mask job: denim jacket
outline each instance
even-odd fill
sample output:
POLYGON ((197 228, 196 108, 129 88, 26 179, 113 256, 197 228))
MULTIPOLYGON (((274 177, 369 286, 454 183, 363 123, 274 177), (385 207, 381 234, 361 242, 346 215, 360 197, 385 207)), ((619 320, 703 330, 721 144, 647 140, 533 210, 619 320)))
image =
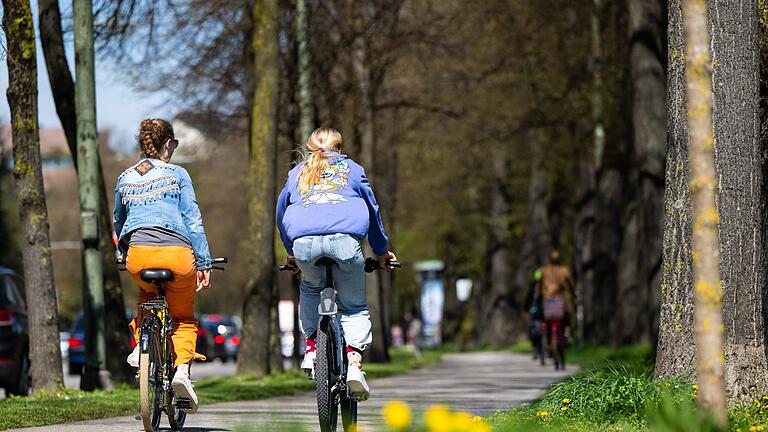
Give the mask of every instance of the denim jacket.
POLYGON ((156 159, 143 159, 135 165, 127 169, 118 177, 115 193, 114 226, 120 240, 118 248, 124 256, 127 251, 127 235, 140 228, 147 227, 161 227, 185 236, 190 240, 194 252, 197 270, 210 269, 212 265, 211 256, 191 178, 185 168, 156 159))

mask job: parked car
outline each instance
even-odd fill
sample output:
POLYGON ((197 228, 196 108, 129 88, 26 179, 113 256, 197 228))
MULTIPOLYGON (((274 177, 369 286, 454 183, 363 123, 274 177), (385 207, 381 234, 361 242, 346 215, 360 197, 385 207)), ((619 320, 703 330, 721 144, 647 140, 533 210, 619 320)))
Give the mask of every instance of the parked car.
MULTIPOLYGON (((82 375, 85 363, 85 346, 84 323, 84 318, 81 311, 77 316, 73 324, 68 341, 68 373, 71 375, 82 375)), ((130 342, 131 349, 133 349, 136 345, 132 332, 126 328, 127 338, 130 342)), ((126 317, 129 322, 132 318, 130 312, 126 311, 126 317)))
POLYGON ((198 352, 206 356, 209 362, 217 358, 224 362, 231 360, 236 360, 241 339, 240 326, 241 328, 239 317, 230 315, 218 314, 203 314, 200 318, 198 324, 197 353, 198 352))
POLYGON ((21 395, 27 395, 30 387, 29 366, 29 341, 26 304, 23 294, 23 284, 21 280, 12 270, 0 266, 0 385, 8 394, 21 395))

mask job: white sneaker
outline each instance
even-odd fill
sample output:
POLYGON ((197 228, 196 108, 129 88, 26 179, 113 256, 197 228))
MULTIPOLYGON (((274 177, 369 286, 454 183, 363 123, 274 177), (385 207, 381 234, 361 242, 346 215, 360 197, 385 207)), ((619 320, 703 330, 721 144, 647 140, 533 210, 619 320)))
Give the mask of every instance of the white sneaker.
POLYGON ((306 370, 314 370, 314 364, 316 357, 316 351, 307 351, 309 352, 305 352, 305 354, 301 363, 301 369, 306 370))
POLYGON ((183 364, 178 366, 171 384, 176 398, 187 399, 191 401, 191 408, 186 412, 193 414, 197 412, 198 406, 198 399, 192 385, 189 374, 189 364, 183 364))
POLYGON ((347 385, 354 399, 358 401, 364 401, 368 399, 370 395, 370 390, 365 378, 365 373, 361 369, 362 357, 360 353, 354 351, 348 353, 347 385))
POLYGON ((137 344, 127 358, 127 363, 132 367, 137 368, 139 367, 140 353, 140 346, 137 344))

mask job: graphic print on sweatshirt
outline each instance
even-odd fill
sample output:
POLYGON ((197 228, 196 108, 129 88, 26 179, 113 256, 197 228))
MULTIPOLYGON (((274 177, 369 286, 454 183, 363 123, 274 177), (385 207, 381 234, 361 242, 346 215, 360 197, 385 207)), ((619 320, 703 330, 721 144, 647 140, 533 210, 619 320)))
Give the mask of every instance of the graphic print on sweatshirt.
POLYGON ((342 160, 338 161, 328 166, 321 176, 319 183, 313 185, 308 192, 302 199, 302 205, 305 207, 321 204, 334 204, 347 201, 344 196, 335 192, 343 188, 348 186, 348 180, 350 169, 346 161, 342 160))

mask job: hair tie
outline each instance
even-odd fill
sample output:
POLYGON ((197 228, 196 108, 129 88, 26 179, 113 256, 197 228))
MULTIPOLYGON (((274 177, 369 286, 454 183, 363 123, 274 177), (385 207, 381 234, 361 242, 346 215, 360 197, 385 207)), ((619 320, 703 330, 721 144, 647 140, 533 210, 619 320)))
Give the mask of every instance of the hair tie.
POLYGON ((318 147, 316 150, 316 152, 324 153, 326 151, 322 148, 324 147, 318 147))

